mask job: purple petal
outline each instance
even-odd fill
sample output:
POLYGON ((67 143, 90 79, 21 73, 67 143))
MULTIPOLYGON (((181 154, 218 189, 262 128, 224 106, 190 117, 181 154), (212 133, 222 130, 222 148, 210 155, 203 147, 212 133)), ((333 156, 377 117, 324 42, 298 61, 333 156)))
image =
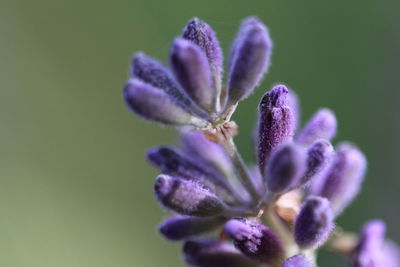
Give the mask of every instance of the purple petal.
POLYGON ((184 104, 175 99, 164 91, 149 84, 147 84, 135 78, 128 81, 124 89, 124 98, 129 108, 142 118, 166 124, 175 125, 196 125, 203 128, 207 122, 192 115, 184 105, 184 104))
POLYGON ((281 267, 313 267, 312 263, 310 262, 304 254, 300 254, 293 256, 285 261, 281 267))
POLYGON ((329 165, 317 179, 314 179, 311 190, 314 195, 318 195, 329 199, 335 214, 338 215, 349 205, 359 192, 364 176, 366 170, 367 162, 363 153, 354 146, 348 143, 341 143, 338 147, 335 155, 329 165))
POLYGON ((181 240, 211 231, 215 229, 227 220, 222 217, 209 217, 205 218, 186 216, 178 216, 169 218, 163 221, 159 228, 160 233, 165 237, 170 240, 177 241, 181 240))
POLYGON ((336 118, 334 114, 331 110, 325 108, 317 111, 317 113, 312 117, 299 134, 297 138, 297 143, 304 145, 310 145, 314 142, 319 139, 324 139, 331 140, 336 134, 337 123, 336 118))
POLYGON ((206 23, 198 18, 192 18, 187 24, 183 31, 182 36, 183 38, 192 42, 201 48, 201 49, 205 54, 207 58, 213 74, 214 78, 214 87, 220 89, 221 85, 221 80, 223 68, 223 56, 222 51, 215 33, 211 27, 206 23))
POLYGON ((191 265, 203 267, 255 267, 258 265, 245 257, 231 244, 226 242, 221 242, 214 240, 206 240, 196 240, 185 242, 183 250, 185 262, 191 265))
POLYGON ((333 213, 328 200, 324 198, 318 197, 309 197, 305 202, 302 207, 296 219, 294 227, 294 235, 296 243, 303 249, 315 248, 323 244, 326 240, 334 227, 333 219, 334 219, 333 213))
POLYGON ((209 112, 215 111, 217 98, 215 87, 212 84, 212 76, 209 63, 206 56, 198 46, 187 40, 181 38, 177 38, 172 46, 171 55, 171 64, 176 78, 188 96, 201 108, 209 112))
POLYGON ((228 106, 236 104, 239 101, 251 94, 262 78, 269 65, 272 46, 268 31, 264 24, 256 18, 249 18, 243 22, 243 23, 236 39, 232 45, 230 64, 230 70, 228 84, 229 98, 228 106))
POLYGON ((167 175, 159 175, 156 180, 154 186, 155 194, 160 202, 167 208, 175 211, 181 214, 185 215, 205 217, 208 216, 215 216, 220 214, 225 210, 225 206, 216 195, 194 182, 185 180, 179 178, 171 177, 167 175))
POLYGON ((267 227, 257 222, 240 218, 236 218, 227 222, 224 228, 224 232, 231 238, 233 239, 234 244, 240 251, 251 259, 260 262, 270 264, 275 264, 282 261, 284 253, 282 245, 277 236, 267 227))
POLYGON ((283 193, 288 191, 299 184, 304 173, 306 169, 306 154, 302 147, 296 145, 292 143, 288 143, 290 144, 285 144, 276 149, 269 160, 266 170, 264 173, 264 178, 266 182, 268 190, 275 193, 283 193))
POLYGON ((271 91, 267 92, 262 98, 258 108, 258 118, 257 133, 258 133, 256 142, 257 158, 261 173, 264 173, 264 166, 272 151, 279 145, 292 138, 294 129, 294 121, 292 113, 290 109, 287 105, 287 101, 288 89, 283 85, 279 85, 274 87, 271 91))

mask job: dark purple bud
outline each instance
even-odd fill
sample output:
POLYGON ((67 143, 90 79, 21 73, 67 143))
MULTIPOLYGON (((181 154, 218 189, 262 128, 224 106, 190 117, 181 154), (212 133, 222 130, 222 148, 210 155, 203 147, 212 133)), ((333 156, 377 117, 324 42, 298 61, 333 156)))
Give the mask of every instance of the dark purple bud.
POLYGON ((333 112, 328 109, 324 108, 317 111, 315 115, 310 119, 303 129, 299 134, 297 138, 297 143, 304 145, 310 145, 314 142, 319 139, 325 139, 330 140, 334 137, 336 133, 337 123, 336 118, 333 112))
POLYGON ((274 87, 271 91, 267 92, 262 98, 258 108, 258 113, 257 146, 257 156, 258 164, 262 173, 264 172, 264 166, 271 153, 276 147, 284 142, 289 140, 292 138, 294 129, 294 122, 293 115, 290 109, 287 105, 287 101, 288 89, 283 85, 279 85, 274 87))
POLYGON ((372 220, 367 223, 363 228, 358 244, 353 253, 351 261, 351 267, 378 267, 389 266, 384 264, 385 262, 384 253, 382 250, 384 244, 385 234, 385 225, 383 221, 379 220, 372 220))
POLYGON ((329 141, 322 139, 323 140, 316 141, 309 149, 307 153, 307 170, 305 174, 302 179, 302 185, 306 184, 314 177, 323 171, 328 165, 334 153, 333 147, 329 141))
POLYGON ((161 172, 172 176, 176 176, 202 184, 206 188, 222 197, 228 201, 231 196, 231 189, 229 185, 226 181, 206 165, 203 165, 199 162, 185 154, 181 153, 179 150, 169 147, 158 147, 150 149, 147 153, 147 156, 150 162, 157 166, 161 172))
POLYGON ((168 94, 179 100, 187 106, 191 106, 189 99, 185 97, 170 71, 159 62, 141 52, 137 52, 134 56, 132 60, 131 68, 130 72, 133 77, 138 79, 153 86, 153 87, 162 89, 168 94))
POLYGON ((294 235, 296 243, 303 249, 315 248, 323 244, 326 240, 334 227, 334 218, 333 213, 328 200, 324 198, 312 196, 306 200, 301 209, 296 219, 294 227, 294 235))
POLYGON ((304 254, 299 254, 289 258, 285 261, 281 267, 313 267, 312 263, 310 262, 304 254))
POLYGON ((212 76, 209 63, 206 56, 198 46, 187 40, 178 37, 173 44, 171 52, 171 64, 176 78, 189 97, 200 107, 209 112, 215 111, 217 98, 215 88, 212 84, 212 76))
POLYGON ((290 190, 301 182, 301 180, 306 169, 306 154, 303 148, 293 143, 288 143, 290 144, 285 144, 276 149, 269 160, 267 167, 264 173, 264 178, 267 185, 267 189, 272 192, 277 193, 284 193, 290 190))
POLYGON ((228 84, 229 97, 228 100, 228 105, 233 105, 244 98, 251 94, 260 81, 267 69, 269 65, 272 46, 272 42, 269 36, 268 30, 262 22, 255 18, 248 18, 243 22, 235 41, 232 45, 230 64, 230 70, 228 84))
POLYGON ((191 265, 203 267, 255 267, 258 265, 242 255, 232 244, 225 242, 221 242, 214 240, 194 240, 192 241, 187 241, 184 245, 183 251, 184 255, 185 262, 191 265))
POLYGON ((128 81, 124 89, 124 97, 128 107, 138 115, 145 119, 172 125, 195 125, 199 127, 203 127, 208 123, 205 121, 192 115, 182 103, 175 99, 164 91, 162 89, 156 88, 137 79, 133 78, 128 81))
POLYGON ((211 231, 223 224, 227 220, 223 217, 209 217, 205 218, 186 216, 178 216, 169 218, 163 221, 159 228, 160 233, 165 237, 170 240, 177 241, 181 240, 211 231))
POLYGON ((154 186, 155 194, 160 202, 167 208, 175 211, 181 214, 185 215, 205 217, 210 216, 215 216, 220 214, 225 211, 225 206, 217 196, 197 183, 165 175, 159 175, 156 180, 154 186))
POLYGON ((324 197, 330 200, 333 210, 336 215, 340 214, 351 202, 359 192, 364 176, 366 170, 367 162, 363 153, 354 146, 348 143, 342 143, 337 148, 336 153, 326 169, 317 177, 319 178, 313 180, 311 191, 312 194, 324 197))
POLYGON ((223 62, 223 55, 218 40, 214 31, 208 24, 201 20, 197 18, 192 18, 187 24, 183 31, 182 36, 183 38, 192 42, 199 46, 206 55, 213 74, 215 88, 218 88, 219 92, 221 85, 221 80, 223 68, 222 64, 223 62))
POLYGON ((195 157, 200 159, 206 165, 212 166, 225 176, 229 176, 232 175, 233 169, 232 163, 229 157, 226 153, 222 146, 216 143, 212 142, 205 138, 203 132, 197 131, 191 127, 184 127, 181 132, 181 145, 183 150, 186 154, 195 156, 195 157))
POLYGON ((239 218, 235 218, 227 222, 224 228, 224 232, 231 238, 233 239, 234 244, 240 251, 251 259, 259 262, 273 265, 283 261, 284 251, 281 242, 275 234, 267 227, 257 222, 239 218))

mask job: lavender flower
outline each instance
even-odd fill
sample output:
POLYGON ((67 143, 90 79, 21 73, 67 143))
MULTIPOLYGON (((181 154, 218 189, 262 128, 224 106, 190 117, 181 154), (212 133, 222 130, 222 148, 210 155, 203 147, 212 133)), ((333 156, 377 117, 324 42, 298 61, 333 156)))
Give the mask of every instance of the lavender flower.
POLYGON ((185 243, 183 248, 184 258, 187 263, 193 265, 203 267, 254 267, 258 265, 242 255, 234 246, 229 243, 225 242, 219 242, 215 240, 193 240, 185 243))
POLYGON ((268 190, 275 193, 283 193, 291 189, 296 186, 300 183, 305 171, 306 163, 306 158, 305 151, 300 147, 295 144, 285 144, 278 148, 272 155, 269 161, 268 160, 268 165, 264 174, 264 178, 266 182, 268 190))
POLYGON ((333 221, 334 219, 332 211, 328 200, 320 197, 309 197, 305 202, 302 207, 300 212, 297 217, 294 228, 294 235, 296 243, 302 248, 308 248, 317 247, 322 244, 327 238, 332 230, 334 226, 333 221))
POLYGON ((124 96, 127 104, 131 109, 133 111, 140 116, 146 119, 168 124, 177 125, 185 125, 189 124, 199 126, 203 126, 207 122, 193 115, 182 102, 162 90, 144 82, 134 78, 128 81, 124 90, 124 96))
POLYGON ((215 33, 208 24, 197 18, 192 18, 186 25, 181 36, 175 39, 170 56, 172 72, 155 60, 140 52, 135 55, 132 61, 130 75, 124 90, 124 98, 128 106, 134 113, 147 120, 180 127, 179 146, 162 146, 150 149, 147 154, 148 160, 161 171, 154 184, 155 196, 162 206, 175 214, 161 223, 158 231, 167 239, 173 241, 184 240, 183 254, 185 262, 193 266, 210 267, 313 267, 318 249, 328 243, 331 250, 351 255, 351 267, 400 267, 400 250, 395 243, 384 239, 384 224, 378 220, 367 223, 358 241, 338 242, 342 239, 346 240, 347 234, 338 231, 329 236, 335 224, 334 220, 351 202, 359 192, 366 168, 366 159, 359 149, 348 143, 341 143, 334 148, 330 142, 336 133, 337 123, 333 112, 325 108, 320 109, 295 137, 301 114, 297 94, 283 85, 277 85, 263 95, 258 108, 258 120, 254 139, 257 165, 245 163, 234 143, 238 128, 231 118, 239 102, 252 93, 269 66, 272 44, 266 27, 257 18, 249 18, 244 21, 231 48, 227 85, 222 86, 222 52, 215 33), (306 190, 304 185, 311 185, 306 190))
POLYGON ((261 21, 255 18, 249 18, 244 20, 238 35, 232 46, 230 64, 230 74, 228 84, 229 97, 228 98, 228 106, 233 105, 250 94, 258 84, 269 65, 272 43, 269 37, 268 31, 261 21))
POLYGON ((266 161, 274 149, 280 144, 292 138, 294 131, 294 121, 292 113, 290 109, 287 105, 287 101, 288 89, 282 85, 277 85, 263 96, 259 105, 259 110, 257 143, 257 152, 258 164, 262 173, 264 173, 264 166, 266 161))
POLYGON ((284 251, 281 243, 277 236, 267 227, 254 221, 250 221, 245 219, 237 218, 238 219, 233 219, 226 223, 223 231, 233 239, 235 246, 247 256, 252 259, 261 263, 274 264, 278 263, 283 259, 284 251))
POLYGON ((377 220, 373 220, 368 222, 367 222, 363 228, 360 238, 351 258, 351 267, 379 267, 383 266, 388 267, 396 267, 400 266, 400 249, 390 241, 385 241, 385 225, 383 221, 377 220))
POLYGON ((178 216, 169 218, 162 222, 159 228, 160 233, 170 240, 177 241, 185 239, 211 231, 222 225, 225 221, 225 217, 210 217, 204 218, 188 216, 178 216))
POLYGON ((180 84, 192 101, 198 105, 201 108, 208 112, 214 112, 216 108, 216 101, 217 101, 215 88, 212 84, 212 76, 210 67, 206 56, 198 46, 185 39, 177 38, 174 42, 171 51, 171 64, 176 77, 180 84))
POLYGON ((312 265, 309 260, 308 260, 304 254, 298 254, 286 260, 282 266, 283 267, 312 267, 312 265))
POLYGON ((217 91, 217 95, 220 95, 221 85, 223 57, 221 49, 217 38, 215 33, 211 27, 206 23, 198 18, 192 18, 187 24, 183 31, 182 36, 183 38, 192 42, 198 46, 205 54, 208 60, 211 70, 213 74, 213 85, 217 91))
POLYGON ((338 215, 346 208, 359 192, 366 168, 366 160, 362 152, 352 145, 348 143, 342 143, 337 148, 336 154, 330 165, 322 175, 315 182, 312 189, 313 194, 324 197, 330 200, 334 211, 338 215))
POLYGON ((319 139, 325 139, 330 140, 335 136, 336 132, 336 118, 333 112, 326 108, 324 109, 320 109, 310 120, 301 132, 297 138, 298 143, 306 145, 310 145, 314 142, 319 139))
POLYGON ((156 180, 154 187, 155 193, 159 200, 165 207, 185 215, 198 216, 213 216, 223 214, 225 207, 221 200, 214 194, 195 182, 188 181, 178 178, 171 177, 166 175, 159 175, 156 180))

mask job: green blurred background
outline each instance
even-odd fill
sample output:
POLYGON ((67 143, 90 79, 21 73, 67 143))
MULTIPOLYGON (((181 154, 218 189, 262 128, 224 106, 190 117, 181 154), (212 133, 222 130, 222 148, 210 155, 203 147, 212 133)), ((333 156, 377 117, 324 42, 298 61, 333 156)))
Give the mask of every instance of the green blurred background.
MULTIPOLYGON (((257 103, 261 95, 275 82, 285 82, 301 96, 303 109, 303 121, 319 107, 326 106, 334 109, 340 122, 338 139, 353 140, 365 151, 369 159, 369 171, 363 193, 338 221, 349 230, 357 230, 365 219, 379 217, 387 221, 391 237, 400 242, 399 189, 398 160, 400 156, 400 144, 397 138, 400 133, 398 98, 400 47, 398 0, 330 1, 313 0, 305 1, 259 1, 205 0, 201 1, 125 0, 104 1, 76 0, 0 0, 0 267, 77 267, 180 266, 180 244, 168 244, 156 233, 156 225, 165 215, 152 196, 152 185, 156 172, 142 156, 148 147, 175 142, 174 130, 146 123, 129 113, 122 100, 121 88, 127 76, 127 67, 132 53, 141 50, 166 62, 170 43, 191 16, 199 16, 214 27, 226 53, 241 20, 248 15, 257 15, 268 25, 275 44, 271 70, 256 93, 241 104, 234 118, 242 128, 237 143, 247 159, 252 160, 250 137, 257 103)), ((341 258, 333 258, 324 252, 320 258, 321 266, 340 266, 341 258)))

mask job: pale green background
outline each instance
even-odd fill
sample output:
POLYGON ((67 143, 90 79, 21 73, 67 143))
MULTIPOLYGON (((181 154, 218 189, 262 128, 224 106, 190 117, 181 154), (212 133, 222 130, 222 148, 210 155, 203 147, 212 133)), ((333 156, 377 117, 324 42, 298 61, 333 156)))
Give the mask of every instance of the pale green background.
MULTIPOLYGON (((398 0, 329 1, 313 0, 256 0, 239 1, 225 0, 182 1, 130 0, 101 1, 79 0, 0 0, 0 236, 0 267, 77 267, 180 266, 180 245, 169 244, 156 234, 156 225, 165 215, 152 197, 152 185, 156 172, 144 159, 143 154, 148 147, 174 142, 174 131, 143 122, 128 112, 122 101, 121 88, 127 76, 128 62, 133 51, 142 50, 166 62, 170 43, 190 17, 198 16, 210 23, 216 30, 226 52, 241 19, 249 15, 257 15, 268 25, 275 44, 272 69, 257 92, 241 105, 234 117, 241 127, 239 146, 248 160, 252 158, 250 138, 257 103, 261 95, 275 82, 284 82, 296 90, 302 99, 304 117, 309 117, 316 108, 326 106, 335 110, 339 120, 339 139, 354 140, 367 153, 370 163, 368 177, 362 195, 338 222, 355 231, 366 218, 382 217, 388 222, 391 237, 400 242, 399 191, 400 123, 399 118, 399 78, 400 45, 398 12, 400 5, 398 0)), ((341 266, 324 254, 320 266, 341 266)))

